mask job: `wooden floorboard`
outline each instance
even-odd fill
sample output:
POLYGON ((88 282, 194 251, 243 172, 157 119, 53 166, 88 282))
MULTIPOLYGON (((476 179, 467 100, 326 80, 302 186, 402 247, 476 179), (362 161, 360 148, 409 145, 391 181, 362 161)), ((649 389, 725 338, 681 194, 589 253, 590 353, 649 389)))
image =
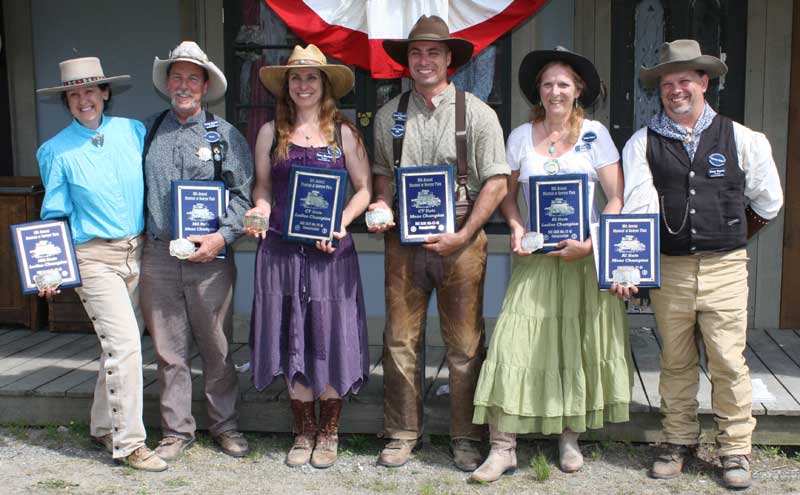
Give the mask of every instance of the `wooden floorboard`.
MULTIPOLYGON (((35 424, 55 423, 62 424, 70 420, 87 421, 99 363, 99 346, 95 335, 59 334, 12 329, 0 329, 0 348, 0 422, 22 420, 35 424)), ((754 382, 758 379, 775 398, 756 396, 753 410, 758 420, 754 443, 800 445, 800 333, 789 330, 750 331, 746 355, 754 382)), ((655 330, 647 328, 633 328, 630 337, 634 368, 630 424, 609 425, 602 430, 589 434, 586 438, 653 442, 660 439, 660 397, 658 393, 659 361, 659 342, 655 330)), ((257 391, 251 383, 251 370, 239 374, 240 400, 240 428, 250 431, 288 431, 290 418, 288 397, 283 379, 279 378, 263 391, 257 391)), ((370 379, 358 395, 349 396, 343 412, 340 430, 344 433, 377 433, 383 428, 383 385, 382 346, 370 346, 370 379)), ((436 395, 449 380, 449 371, 445 361, 445 348, 431 345, 425 352, 425 433, 446 434, 449 428, 449 394, 436 395)), ((159 426, 157 364, 151 338, 145 337, 142 341, 145 393, 144 415, 147 426, 159 426)), ((195 350, 192 356, 193 398, 192 407, 199 428, 207 428, 208 421, 203 393, 202 362, 195 350)), ((700 383, 701 421, 704 438, 713 438, 714 429, 713 416, 708 413, 710 383, 705 372, 700 368, 700 383)), ((233 344, 233 362, 241 365, 249 360, 249 348, 242 344, 233 344)))

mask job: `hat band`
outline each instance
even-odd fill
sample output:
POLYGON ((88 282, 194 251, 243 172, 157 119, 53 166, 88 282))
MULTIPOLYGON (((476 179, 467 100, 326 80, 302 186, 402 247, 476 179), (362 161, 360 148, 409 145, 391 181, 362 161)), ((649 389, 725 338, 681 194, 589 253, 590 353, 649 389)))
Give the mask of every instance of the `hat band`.
POLYGON ((299 59, 295 60, 291 60, 286 64, 290 66, 297 65, 323 65, 322 63, 316 60, 310 59, 299 59))
POLYGON ((82 84, 89 82, 93 82, 98 80, 105 79, 105 76, 91 76, 89 77, 81 78, 62 82, 61 87, 67 87, 82 84))

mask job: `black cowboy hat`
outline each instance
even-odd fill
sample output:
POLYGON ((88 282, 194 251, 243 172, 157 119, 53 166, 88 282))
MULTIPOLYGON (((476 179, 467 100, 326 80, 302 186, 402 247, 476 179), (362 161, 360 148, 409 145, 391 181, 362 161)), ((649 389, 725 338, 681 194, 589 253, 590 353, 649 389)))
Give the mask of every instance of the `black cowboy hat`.
POLYGON ((388 39, 383 41, 382 46, 389 56, 395 61, 404 67, 408 67, 408 60, 407 53, 409 43, 416 41, 434 41, 444 43, 451 50, 451 62, 449 67, 458 67, 469 61, 474 51, 474 44, 467 40, 462 38, 451 37, 448 26, 444 20, 437 16, 421 16, 411 30, 407 39, 395 40, 388 39))
POLYGON ((552 62, 561 62, 567 64, 578 74, 585 84, 584 88, 579 98, 581 105, 586 108, 592 105, 600 93, 600 77, 594 65, 585 57, 559 46, 552 50, 536 50, 529 53, 524 57, 519 70, 519 87, 528 100, 534 105, 538 103, 540 99, 538 90, 535 86, 535 78, 544 66, 552 62))

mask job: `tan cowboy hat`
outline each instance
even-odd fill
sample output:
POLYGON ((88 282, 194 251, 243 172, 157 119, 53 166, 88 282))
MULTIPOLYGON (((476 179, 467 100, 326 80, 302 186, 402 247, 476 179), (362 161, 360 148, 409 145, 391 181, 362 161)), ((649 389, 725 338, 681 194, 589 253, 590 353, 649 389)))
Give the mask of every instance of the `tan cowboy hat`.
POLYGON ((384 40, 382 44, 383 48, 392 59, 404 67, 408 67, 407 51, 409 43, 416 41, 433 41, 445 43, 450 50, 452 55, 450 67, 458 67, 469 61, 474 51, 474 44, 463 38, 450 37, 449 29, 445 21, 437 16, 421 16, 411 30, 407 39, 399 40, 384 40))
POLYGON ((213 101, 223 97, 227 87, 227 82, 224 73, 211 61, 203 50, 194 41, 183 41, 169 53, 168 59, 162 59, 155 57, 153 68, 153 84, 161 93, 169 97, 169 93, 167 89, 167 73, 170 66, 176 62, 189 62, 204 68, 208 74, 208 90, 205 97, 205 101, 213 101))
POLYGON ((728 68, 719 58, 708 55, 703 55, 697 41, 688 39, 682 39, 664 43, 659 50, 659 63, 651 68, 641 66, 639 73, 640 79, 644 87, 656 87, 660 77, 669 73, 697 70, 704 71, 710 79, 719 77, 727 73, 728 68))
POLYGON ((85 57, 83 58, 71 59, 60 62, 59 65, 61 76, 61 85, 47 88, 38 89, 36 93, 45 94, 51 94, 58 93, 72 89, 96 85, 125 81, 130 80, 130 75, 125 75, 105 77, 99 58, 93 57, 85 57))
POLYGON ((601 83, 599 75, 595 67, 590 60, 561 46, 557 46, 552 50, 536 50, 529 53, 525 56, 520 66, 518 79, 521 90, 531 104, 537 104, 540 100, 539 90, 535 85, 537 76, 544 66, 552 62, 561 62, 571 67, 580 77, 586 85, 578 99, 584 108, 588 108, 594 103, 600 92, 601 83))
POLYGON ((259 78, 263 85, 274 95, 279 97, 282 93, 287 70, 294 68, 315 68, 325 73, 331 85, 334 99, 338 99, 350 92, 354 84, 354 73, 349 67, 338 64, 328 64, 325 56, 315 44, 309 44, 306 48, 296 45, 287 61, 286 65, 276 66, 264 66, 259 71, 259 78))

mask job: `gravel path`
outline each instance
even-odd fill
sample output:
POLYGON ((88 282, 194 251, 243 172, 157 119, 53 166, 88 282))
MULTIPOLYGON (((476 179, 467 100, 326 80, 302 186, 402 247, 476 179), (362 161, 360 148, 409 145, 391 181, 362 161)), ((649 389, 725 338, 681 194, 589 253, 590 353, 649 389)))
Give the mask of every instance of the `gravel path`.
MULTIPOLYGON (((597 443, 581 444, 586 463, 580 474, 567 475, 557 469, 557 445, 547 441, 521 441, 518 452, 521 469, 491 485, 466 484, 466 475, 451 466, 446 437, 434 437, 402 468, 388 469, 375 466, 374 460, 383 443, 371 436, 355 435, 344 437, 340 443, 340 459, 331 469, 317 470, 309 466, 292 469, 282 463, 292 437, 285 434, 248 434, 253 453, 245 459, 235 459, 220 453, 206 434, 198 434, 198 442, 164 473, 144 473, 113 464, 107 454, 90 446, 86 424, 36 428, 14 425, 0 426, 0 494, 203 494, 270 494, 293 495, 309 493, 330 494, 521 494, 629 494, 729 493, 719 485, 719 465, 703 460, 694 462, 682 477, 669 481, 650 480, 645 474, 656 450, 651 444, 597 443)), ((769 494, 800 493, 800 449, 761 447, 754 452, 754 487, 746 492, 769 494)), ((148 443, 152 445, 160 433, 152 430, 148 443)), ((704 448, 700 458, 709 459, 714 456, 704 448)))

